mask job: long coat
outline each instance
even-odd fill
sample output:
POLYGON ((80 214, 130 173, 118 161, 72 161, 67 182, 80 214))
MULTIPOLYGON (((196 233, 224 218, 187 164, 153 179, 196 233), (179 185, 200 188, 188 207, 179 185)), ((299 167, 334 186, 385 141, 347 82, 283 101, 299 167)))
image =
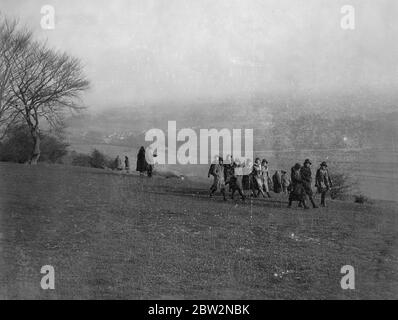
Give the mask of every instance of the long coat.
POLYGON ((225 189, 225 183, 224 166, 219 164, 216 164, 212 173, 210 174, 214 176, 214 181, 212 186, 211 189, 224 191, 225 189))
POLYGON ((137 164, 136 171, 140 172, 142 173, 147 171, 148 165, 147 161, 146 160, 145 153, 145 149, 141 148, 137 156, 137 164))
POLYGON ((305 192, 308 196, 312 197, 313 193, 311 183, 312 185, 312 173, 310 168, 303 166, 300 170, 300 174, 302 182, 305 192))
POLYGON ((319 168, 317 171, 316 176, 316 182, 315 184, 317 188, 319 193, 321 193, 325 192, 331 188, 331 181, 328 170, 326 169, 319 168))
POLYGON ((300 171, 293 168, 291 170, 291 180, 292 184, 290 193, 289 200, 296 201, 303 201, 305 198, 305 192, 302 181, 300 171))

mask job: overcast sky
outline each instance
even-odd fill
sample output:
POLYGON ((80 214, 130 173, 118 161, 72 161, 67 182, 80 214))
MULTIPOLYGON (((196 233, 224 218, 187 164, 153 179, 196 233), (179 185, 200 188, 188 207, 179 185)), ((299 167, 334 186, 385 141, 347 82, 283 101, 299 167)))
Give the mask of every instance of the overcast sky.
POLYGON ((126 106, 142 102, 153 103, 164 101, 194 101, 199 98, 221 99, 282 92, 313 94, 321 92, 357 92, 365 90, 398 91, 398 1, 392 0, 228 0, 51 0, 0 0, 0 10, 6 15, 20 17, 21 21, 35 29, 37 37, 47 39, 50 45, 80 57, 85 64, 87 75, 92 82, 92 89, 85 97, 86 105, 103 107, 126 106), (340 27, 341 7, 347 4, 353 5, 356 10, 356 30, 344 30, 340 27), (40 28, 41 7, 47 4, 53 5, 56 13, 55 30, 47 31, 40 28))

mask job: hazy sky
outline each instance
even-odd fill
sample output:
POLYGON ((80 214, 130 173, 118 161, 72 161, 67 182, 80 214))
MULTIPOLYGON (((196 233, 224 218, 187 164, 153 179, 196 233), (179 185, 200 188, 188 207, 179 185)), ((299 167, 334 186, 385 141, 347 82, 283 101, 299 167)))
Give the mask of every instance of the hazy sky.
POLYGON ((126 106, 140 102, 183 101, 194 101, 198 99, 221 99, 279 92, 314 94, 321 92, 357 92, 370 89, 386 92, 398 90, 398 1, 394 0, 220 0, 40 0, 0 0, 0 11, 7 15, 21 17, 21 22, 35 28, 37 37, 48 39, 49 45, 67 51, 83 59, 87 75, 92 82, 92 90, 85 95, 85 104, 93 106, 126 106), (41 7, 47 4, 53 5, 56 13, 55 30, 47 31, 40 29, 41 7), (354 6, 356 13, 356 30, 344 30, 340 27, 341 7, 347 4, 354 6))

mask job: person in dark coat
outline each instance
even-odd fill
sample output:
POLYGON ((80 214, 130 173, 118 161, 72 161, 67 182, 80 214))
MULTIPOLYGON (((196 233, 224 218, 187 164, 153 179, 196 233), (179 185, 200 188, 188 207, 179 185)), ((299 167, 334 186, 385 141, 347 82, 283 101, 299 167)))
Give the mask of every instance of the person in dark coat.
POLYGON ((294 201, 298 201, 299 203, 299 207, 305 206, 303 207, 308 210, 308 206, 306 205, 305 198, 305 191, 303 185, 303 184, 300 173, 301 165, 297 162, 294 167, 291 170, 291 185, 289 197, 289 203, 288 207, 291 208, 293 200, 294 201))
POLYGON ((208 173, 208 178, 211 178, 209 177, 214 176, 215 169, 216 167, 219 163, 219 156, 215 156, 214 160, 213 161, 210 165, 208 173))
POLYGON ((145 148, 142 146, 139 151, 137 157, 137 164, 136 171, 140 172, 140 175, 143 175, 146 171, 147 173, 148 165, 145 155, 145 148))
POLYGON ((282 191, 282 181, 281 176, 279 172, 280 171, 276 171, 272 178, 273 184, 273 189, 274 193, 281 193, 282 191))
POLYGON ((300 170, 300 174, 303 185, 305 192, 314 208, 318 208, 317 207, 313 199, 312 182, 312 173, 311 168, 312 162, 308 159, 306 159, 303 166, 300 170))
POLYGON ((229 190, 230 192, 232 191, 231 182, 230 184, 232 177, 233 179, 234 174, 233 161, 231 156, 229 155, 228 155, 225 162, 224 163, 224 172, 225 184, 229 186, 229 190))
POLYGON ((326 162, 322 162, 319 169, 317 170, 316 177, 315 181, 316 180, 315 186, 316 186, 318 191, 321 195, 321 205, 322 207, 326 207, 326 192, 330 190, 332 186, 332 182, 328 171, 328 167, 326 162))

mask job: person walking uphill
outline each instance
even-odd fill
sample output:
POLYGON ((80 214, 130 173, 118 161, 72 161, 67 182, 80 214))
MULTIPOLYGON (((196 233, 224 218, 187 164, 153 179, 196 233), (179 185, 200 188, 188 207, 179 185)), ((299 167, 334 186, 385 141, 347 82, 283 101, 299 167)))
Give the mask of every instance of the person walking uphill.
POLYGON ((318 208, 313 199, 312 182, 312 173, 311 168, 312 162, 308 159, 306 159, 303 166, 300 170, 300 174, 303 185, 305 192, 314 208, 318 208))
POLYGON ((227 200, 226 196, 225 183, 224 168, 223 164, 223 160, 220 156, 219 161, 219 163, 214 166, 212 170, 209 171, 209 177, 211 174, 214 178, 214 180, 213 184, 210 189, 210 197, 212 197, 217 190, 220 190, 224 200, 225 201, 227 200))
POLYGON ((332 186, 332 182, 328 171, 328 167, 326 162, 322 162, 319 169, 317 171, 316 176, 316 180, 315 187, 316 185, 318 191, 321 195, 321 205, 322 207, 326 207, 326 192, 330 190, 332 186))

